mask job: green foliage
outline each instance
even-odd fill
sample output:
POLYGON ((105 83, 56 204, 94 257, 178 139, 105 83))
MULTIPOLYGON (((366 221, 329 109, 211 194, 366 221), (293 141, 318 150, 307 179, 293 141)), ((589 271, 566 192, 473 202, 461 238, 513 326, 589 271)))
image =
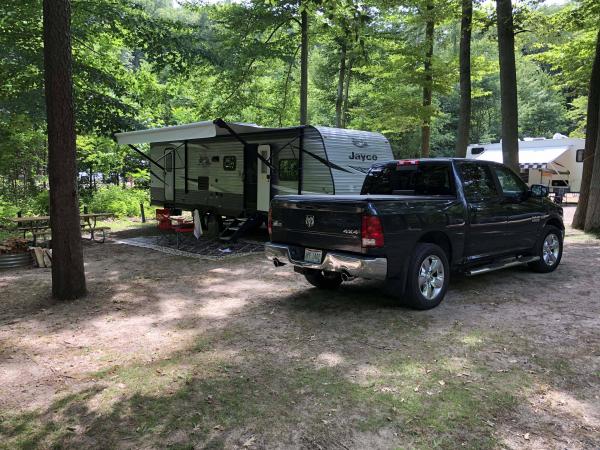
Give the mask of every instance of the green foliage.
POLYGON ((122 217, 126 216, 130 217, 139 215, 140 211, 140 203, 143 203, 146 209, 150 209, 149 200, 149 193, 145 190, 123 188, 115 185, 99 188, 89 203, 89 208, 90 212, 109 212, 114 214, 118 217, 122 217))
MULTIPOLYGON (((124 179, 134 179, 138 187, 147 187, 147 162, 125 147, 114 144, 113 132, 185 123, 216 118, 274 126, 297 126, 299 116, 299 13, 301 6, 308 12, 310 25, 309 117, 312 124, 333 126, 336 121, 336 103, 342 48, 345 52, 347 96, 343 93, 343 123, 350 128, 385 132, 398 156, 419 156, 421 124, 431 122, 431 155, 452 155, 456 133, 458 109, 458 84, 459 2, 448 0, 403 0, 396 2, 342 0, 301 2, 280 0, 240 2, 183 2, 176 8, 168 0, 72 0, 72 30, 74 90, 77 122, 78 171, 87 174, 102 173, 106 182, 118 183, 124 179), (433 104, 423 108, 424 63, 425 53, 424 31, 427 20, 435 21, 433 64, 433 104)), ((581 136, 585 119, 585 100, 596 34, 600 20, 600 1, 574 0, 563 6, 545 7, 537 2, 520 2, 515 8, 520 136, 550 136, 555 132, 581 136)), ((32 199, 47 188, 41 17, 41 1, 6 0, 0 3, 0 150, 0 196, 25 211, 42 209, 32 199)), ((473 96, 471 142, 499 141, 500 135, 498 60, 494 7, 488 2, 475 2, 472 54, 473 96)), ((82 202, 91 202, 96 188, 94 176, 79 183, 82 202)))
POLYGON ((44 215, 49 214, 50 206, 49 191, 45 190, 40 192, 34 197, 31 212, 35 214, 44 215))
POLYGON ((1 197, 0 198, 0 220, 12 217, 16 217, 19 210, 19 208, 15 205, 1 197))

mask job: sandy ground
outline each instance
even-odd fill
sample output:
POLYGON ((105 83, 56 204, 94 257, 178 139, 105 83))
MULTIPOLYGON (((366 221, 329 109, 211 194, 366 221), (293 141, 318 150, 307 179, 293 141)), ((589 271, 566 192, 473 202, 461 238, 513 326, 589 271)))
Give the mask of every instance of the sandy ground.
POLYGON ((274 268, 259 255, 212 263, 111 243, 85 245, 88 297, 67 304, 50 301, 50 271, 45 269, 4 271, 0 273, 0 448, 27 448, 358 448, 600 448, 600 296, 597 285, 600 262, 600 241, 569 229, 562 264, 554 274, 535 274, 522 267, 471 278, 454 278, 445 301, 435 310, 419 312, 402 308, 379 292, 377 284, 358 281, 346 284, 336 292, 317 291, 291 270, 274 268))

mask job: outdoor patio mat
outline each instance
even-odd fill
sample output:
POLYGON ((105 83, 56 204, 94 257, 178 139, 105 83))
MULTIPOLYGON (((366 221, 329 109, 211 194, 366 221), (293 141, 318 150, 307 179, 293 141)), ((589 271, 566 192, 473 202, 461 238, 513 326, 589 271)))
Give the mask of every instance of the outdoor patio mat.
POLYGON ((184 240, 177 249, 175 239, 167 241, 163 238, 158 236, 144 236, 139 237, 115 240, 117 243, 156 250, 168 254, 215 261, 231 257, 237 257, 262 252, 264 249, 264 243, 256 241, 251 241, 241 240, 234 243, 222 242, 218 240, 202 238, 198 240, 192 237, 184 240))

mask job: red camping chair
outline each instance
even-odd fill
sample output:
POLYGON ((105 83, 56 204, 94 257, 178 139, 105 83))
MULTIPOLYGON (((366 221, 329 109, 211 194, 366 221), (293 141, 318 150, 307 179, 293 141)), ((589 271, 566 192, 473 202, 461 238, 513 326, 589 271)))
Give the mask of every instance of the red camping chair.
POLYGON ((177 248, 179 249, 181 241, 183 240, 184 236, 189 235, 194 232, 194 222, 182 222, 172 226, 172 230, 175 232, 177 240, 177 248))
POLYGON ((160 223, 166 221, 170 221, 170 210, 167 208, 163 209, 156 209, 156 219, 159 223, 159 229, 160 227, 160 223))
POLYGON ((160 242, 164 239, 168 240, 168 236, 169 232, 173 230, 173 225, 170 218, 170 210, 167 208, 163 209, 156 209, 156 214, 157 226, 160 233, 160 242))

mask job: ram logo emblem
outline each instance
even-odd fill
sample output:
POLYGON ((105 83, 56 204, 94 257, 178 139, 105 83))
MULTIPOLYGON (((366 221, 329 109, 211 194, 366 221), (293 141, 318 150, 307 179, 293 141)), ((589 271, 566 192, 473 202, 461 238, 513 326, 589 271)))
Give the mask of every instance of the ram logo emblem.
POLYGON ((313 215, 306 215, 305 218, 305 223, 307 228, 311 228, 313 227, 315 223, 315 219, 313 215))

